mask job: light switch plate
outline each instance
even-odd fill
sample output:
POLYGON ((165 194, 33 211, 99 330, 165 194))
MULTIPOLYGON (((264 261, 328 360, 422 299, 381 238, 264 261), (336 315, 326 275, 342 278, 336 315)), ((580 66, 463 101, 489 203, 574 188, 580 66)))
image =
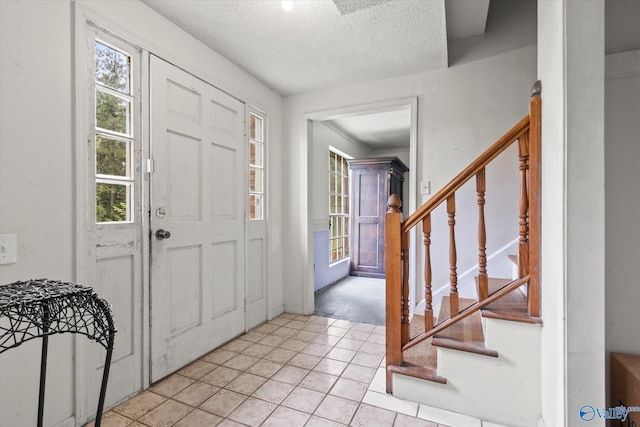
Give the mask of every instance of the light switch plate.
POLYGON ((431 192, 431 181, 427 179, 428 180, 421 181, 420 184, 420 194, 423 195, 429 195, 431 192))
POLYGON ((17 234, 0 234, 0 265, 16 263, 17 261, 17 234))

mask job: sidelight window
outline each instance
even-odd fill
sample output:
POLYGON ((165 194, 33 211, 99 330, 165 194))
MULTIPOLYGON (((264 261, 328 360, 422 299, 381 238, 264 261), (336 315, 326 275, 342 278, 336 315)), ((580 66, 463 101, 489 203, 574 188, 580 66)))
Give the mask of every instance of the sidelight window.
POLYGON ((94 76, 95 100, 95 117, 93 133, 95 140, 95 171, 96 223, 133 222, 133 199, 134 177, 133 158, 134 154, 133 111, 134 99, 132 89, 132 59, 131 55, 102 41, 95 39, 94 50, 95 72, 94 76))
POLYGON ((265 185, 265 118, 256 112, 250 112, 249 115, 249 220, 260 220, 264 219, 265 185))

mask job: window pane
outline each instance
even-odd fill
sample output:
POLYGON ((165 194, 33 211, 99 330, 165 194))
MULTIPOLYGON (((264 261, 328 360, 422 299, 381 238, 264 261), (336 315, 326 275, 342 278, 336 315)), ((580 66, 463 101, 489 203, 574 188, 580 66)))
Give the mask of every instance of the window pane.
POLYGON ((127 177, 131 177, 130 164, 130 142, 125 142, 96 136, 96 174, 120 176, 127 177))
POLYGON ((97 182, 96 185, 96 222, 124 222, 131 221, 130 204, 131 184, 110 184, 97 182))
POLYGON ((101 83, 106 86, 124 93, 129 94, 130 57, 99 42, 95 43, 95 77, 96 81, 101 83))
POLYGON ((263 119, 250 113, 250 138, 263 143, 263 119))
POLYGON ((262 167, 263 165, 263 144, 256 143, 254 142, 250 142, 250 165, 262 167))
POLYGON ((255 169, 251 168, 250 171, 250 175, 249 179, 250 185, 250 191, 254 192, 263 193, 263 171, 259 169, 255 169))
POLYGON ((101 91, 97 89, 96 98, 96 121, 97 127, 108 130, 118 132, 124 134, 129 134, 129 121, 130 103, 123 99, 101 91))
POLYGON ((249 202, 249 219, 256 220, 263 219, 263 195, 251 194, 249 202))
POLYGON ((348 194, 349 190, 348 167, 348 162, 343 156, 331 151, 329 153, 329 209, 330 231, 330 246, 329 250, 330 262, 334 262, 349 256, 349 248, 348 244, 350 229, 348 214, 349 210, 349 199, 348 194))

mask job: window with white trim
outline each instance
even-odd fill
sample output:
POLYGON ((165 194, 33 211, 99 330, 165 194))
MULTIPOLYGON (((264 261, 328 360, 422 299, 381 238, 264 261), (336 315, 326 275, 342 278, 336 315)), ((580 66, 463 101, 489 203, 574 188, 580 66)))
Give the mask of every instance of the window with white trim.
POLYGON ((349 196, 349 170, 347 160, 344 156, 330 149, 329 154, 329 224, 330 228, 329 239, 329 262, 331 263, 349 257, 350 253, 349 243, 350 231, 349 196))
POLYGON ((94 84, 95 95, 94 100, 95 118, 93 126, 93 132, 95 140, 95 210, 97 223, 117 223, 134 221, 134 140, 134 100, 132 79, 133 67, 132 55, 96 37, 94 44, 94 59, 95 63, 94 84))
POLYGON ((265 183, 265 117, 256 112, 250 112, 249 115, 249 220, 260 220, 264 219, 265 183))

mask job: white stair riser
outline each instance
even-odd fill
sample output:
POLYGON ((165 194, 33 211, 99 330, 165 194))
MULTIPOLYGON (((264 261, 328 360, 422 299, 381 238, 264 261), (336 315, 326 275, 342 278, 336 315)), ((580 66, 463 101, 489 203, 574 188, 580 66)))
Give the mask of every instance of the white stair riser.
POLYGON ((485 334, 492 337, 491 344, 487 340, 487 348, 498 351, 499 357, 495 358, 446 348, 438 348, 438 375, 445 377, 448 382, 444 385, 395 374, 393 379, 394 396, 468 415, 492 422, 512 426, 537 426, 540 414, 540 326, 492 319, 487 319, 485 334))

